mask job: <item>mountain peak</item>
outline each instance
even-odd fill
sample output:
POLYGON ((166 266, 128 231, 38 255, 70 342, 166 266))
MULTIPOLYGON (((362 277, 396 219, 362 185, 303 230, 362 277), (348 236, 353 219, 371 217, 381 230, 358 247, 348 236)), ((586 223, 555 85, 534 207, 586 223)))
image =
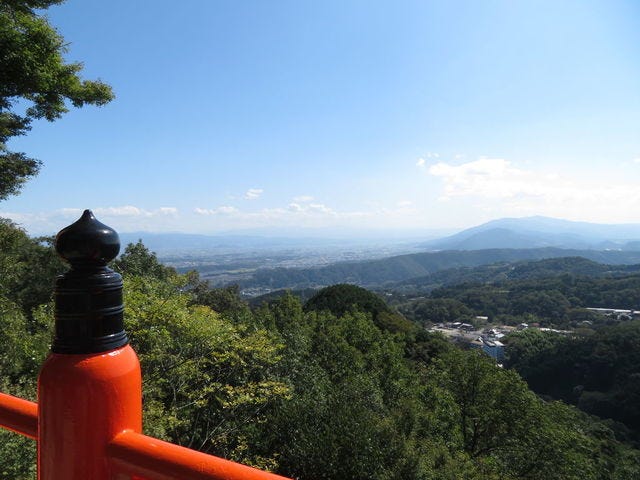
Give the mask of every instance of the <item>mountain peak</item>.
POLYGON ((444 238, 424 243, 422 246, 432 250, 456 249, 461 250, 470 250, 490 248, 536 248, 550 246, 560 248, 599 249, 627 249, 631 247, 630 242, 640 240, 640 224, 600 224, 572 221, 542 216, 532 216, 528 217, 496 219, 444 238))

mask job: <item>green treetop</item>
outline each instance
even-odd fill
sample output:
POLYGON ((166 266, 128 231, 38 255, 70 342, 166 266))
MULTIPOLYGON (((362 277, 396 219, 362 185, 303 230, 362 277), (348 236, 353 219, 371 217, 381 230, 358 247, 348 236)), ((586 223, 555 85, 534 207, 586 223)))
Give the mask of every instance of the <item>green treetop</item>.
POLYGON ((3 0, 0 4, 0 200, 16 194, 27 179, 37 174, 41 162, 22 153, 9 151, 6 143, 10 138, 24 134, 29 130, 34 119, 55 120, 67 112, 69 103, 75 107, 81 107, 86 104, 103 105, 114 98, 111 88, 100 81, 82 80, 79 74, 82 69, 81 62, 67 63, 63 57, 67 49, 63 38, 36 9, 45 9, 64 0, 3 0))

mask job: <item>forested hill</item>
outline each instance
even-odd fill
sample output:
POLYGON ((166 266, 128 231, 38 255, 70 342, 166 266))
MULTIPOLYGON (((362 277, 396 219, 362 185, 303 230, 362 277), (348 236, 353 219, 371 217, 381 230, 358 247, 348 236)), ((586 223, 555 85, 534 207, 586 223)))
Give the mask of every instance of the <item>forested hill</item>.
POLYGON ((474 267, 462 267, 440 270, 429 275, 409 279, 389 286, 390 289, 407 293, 416 292, 422 294, 427 293, 438 287, 460 284, 485 283, 498 283, 510 280, 528 280, 550 278, 565 274, 580 277, 614 277, 640 273, 640 264, 630 265, 611 265, 599 263, 582 257, 561 257, 539 260, 525 260, 511 263, 507 262, 502 262, 474 267))
POLYGON ((536 260, 548 258, 571 257, 580 257, 604 264, 616 265, 640 263, 640 251, 627 252, 623 251, 576 250, 553 248, 540 248, 538 249, 495 249, 464 251, 453 250, 402 255, 383 259, 355 262, 342 262, 323 267, 301 269, 287 268, 263 269, 256 271, 250 279, 242 283, 241 287, 265 287, 273 289, 284 288, 303 288, 329 285, 337 283, 351 283, 371 287, 380 286, 393 282, 401 282, 409 279, 426 276, 438 271, 452 268, 469 267, 505 262, 509 263, 524 260, 536 260))

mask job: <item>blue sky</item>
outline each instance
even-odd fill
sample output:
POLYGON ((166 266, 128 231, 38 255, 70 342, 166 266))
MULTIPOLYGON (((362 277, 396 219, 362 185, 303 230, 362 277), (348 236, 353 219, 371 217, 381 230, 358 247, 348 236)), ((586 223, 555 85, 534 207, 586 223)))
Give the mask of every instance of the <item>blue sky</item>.
POLYGON ((106 107, 73 110, 57 123, 38 122, 27 136, 11 141, 9 147, 43 160, 43 170, 18 196, 0 203, 0 215, 12 218, 34 234, 56 232, 88 207, 120 231, 177 231, 207 233, 249 228, 416 229, 467 227, 498 217, 538 215, 607 223, 640 222, 640 3, 632 1, 251 1, 127 1, 71 0, 47 11, 51 21, 70 43, 68 58, 85 62, 85 78, 100 78, 112 85, 118 98, 106 107))

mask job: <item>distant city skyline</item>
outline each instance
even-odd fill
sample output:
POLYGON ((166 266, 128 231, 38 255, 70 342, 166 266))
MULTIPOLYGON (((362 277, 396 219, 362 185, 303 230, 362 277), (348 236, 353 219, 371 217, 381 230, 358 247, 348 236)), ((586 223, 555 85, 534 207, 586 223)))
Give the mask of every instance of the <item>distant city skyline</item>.
POLYGON ((346 1, 146 2, 71 0, 46 12, 70 45, 68 59, 85 62, 84 77, 101 79, 113 86, 117 98, 105 107, 73 110, 55 123, 37 122, 26 136, 11 140, 9 146, 44 161, 40 175, 26 184, 21 194, 0 203, 0 216, 10 218, 35 235, 53 233, 77 218, 84 208, 92 208, 100 220, 123 232, 139 231, 205 233, 251 229, 329 229, 346 231, 460 229, 502 217, 543 216, 600 223, 640 223, 640 4, 633 1, 421 1, 383 2, 346 1))

